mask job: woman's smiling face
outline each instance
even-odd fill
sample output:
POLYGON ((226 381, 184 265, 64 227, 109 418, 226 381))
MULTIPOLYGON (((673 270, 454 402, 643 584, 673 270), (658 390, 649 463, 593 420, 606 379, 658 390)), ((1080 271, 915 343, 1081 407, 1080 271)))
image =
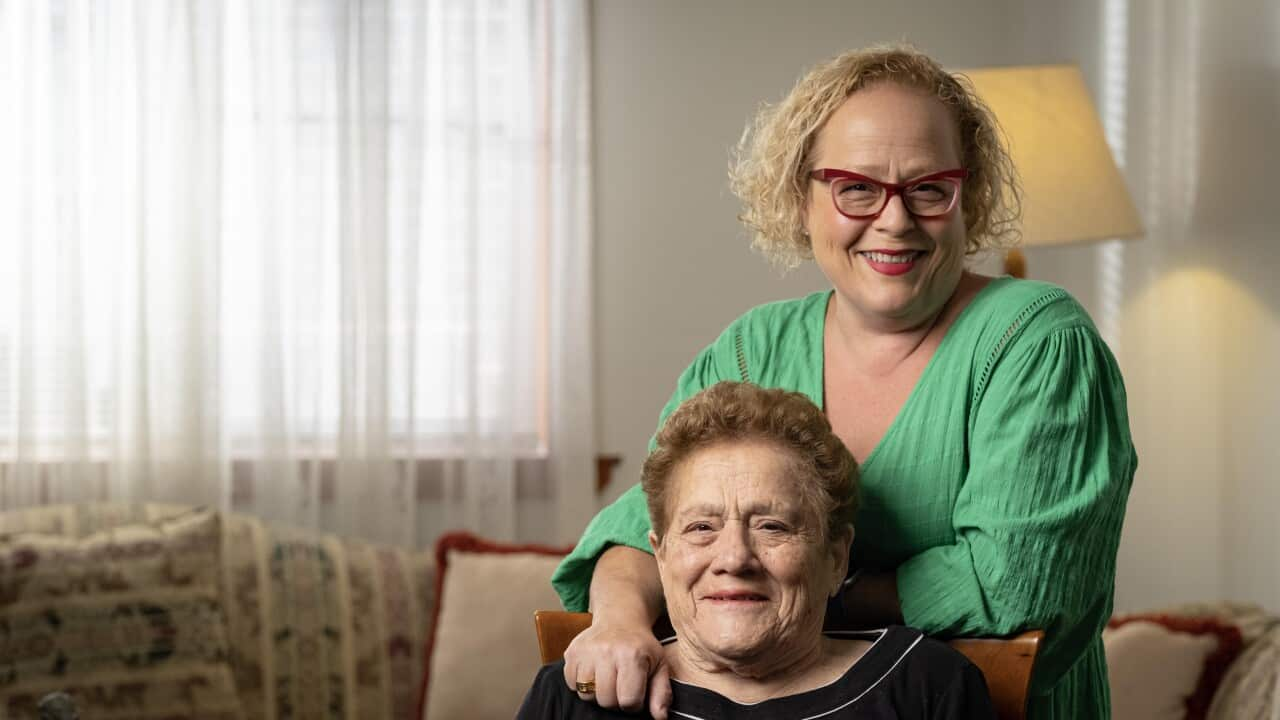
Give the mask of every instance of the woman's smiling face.
MULTIPOLYGON (((963 272, 966 241, 963 209, 959 199, 953 211, 940 218, 918 218, 907 212, 901 197, 893 197, 877 218, 857 220, 842 215, 835 208, 828 183, 810 179, 806 224, 815 260, 836 291, 841 302, 873 322, 902 329, 913 328, 931 319, 954 293, 963 272)), ((949 109, 930 94, 889 81, 856 91, 830 117, 819 133, 812 152, 811 167, 847 170, 884 182, 900 183, 929 174, 962 167, 958 129, 949 109)))
POLYGON ((665 537, 651 536, 672 624, 681 640, 701 660, 713 665, 737 668, 766 665, 812 651, 820 641, 827 597, 839 584, 846 570, 849 533, 842 532, 830 542, 824 537, 822 519, 801 500, 793 470, 785 453, 772 445, 747 442, 727 442, 697 451, 678 465, 671 474, 665 537))

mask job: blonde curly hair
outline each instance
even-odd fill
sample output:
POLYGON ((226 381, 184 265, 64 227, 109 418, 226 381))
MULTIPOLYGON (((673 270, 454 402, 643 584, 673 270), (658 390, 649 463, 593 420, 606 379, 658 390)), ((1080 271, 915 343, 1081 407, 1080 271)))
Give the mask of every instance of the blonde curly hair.
POLYGON ((813 255, 803 224, 808 194, 812 150, 821 128, 850 95, 873 84, 889 81, 930 93, 950 109, 958 125, 963 165, 969 172, 962 191, 968 253, 1017 244, 1020 235, 1021 191, 1015 168, 1002 141, 998 123, 965 76, 946 72, 937 62, 912 47, 895 45, 848 51, 810 70, 778 105, 764 105, 743 133, 730 168, 730 187, 745 205, 739 219, 753 231, 753 246, 781 267, 794 268, 813 255))

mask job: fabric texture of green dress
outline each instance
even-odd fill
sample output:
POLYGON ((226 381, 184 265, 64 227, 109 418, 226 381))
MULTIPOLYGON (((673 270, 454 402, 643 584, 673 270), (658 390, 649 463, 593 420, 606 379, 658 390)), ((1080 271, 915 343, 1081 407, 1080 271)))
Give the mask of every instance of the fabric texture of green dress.
MULTIPOLYGON (((1124 386, 1115 360, 1082 307, 1060 287, 1002 277, 989 283, 956 318, 892 425, 868 457, 860 459, 862 503, 856 519, 851 565, 872 570, 895 570, 905 623, 937 636, 1004 635, 1032 628, 1045 629, 1046 637, 1032 682, 1030 718, 1107 718, 1111 713, 1101 633, 1112 610, 1116 554, 1127 498, 1137 461, 1129 430, 1124 386)), ((685 369, 660 421, 697 391, 726 379, 797 391, 823 406, 823 332, 829 291, 755 308, 733 323, 685 369)), ((650 519, 638 484, 595 517, 574 550, 557 569, 552 581, 567 610, 586 610, 590 577, 599 554, 616 543, 652 552, 647 540, 650 519)))

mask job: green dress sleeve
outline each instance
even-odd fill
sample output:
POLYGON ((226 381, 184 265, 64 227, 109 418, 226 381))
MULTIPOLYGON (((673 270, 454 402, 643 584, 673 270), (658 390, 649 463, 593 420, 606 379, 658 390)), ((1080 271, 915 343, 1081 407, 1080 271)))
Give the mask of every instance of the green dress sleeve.
POLYGON ((1042 694, 1055 685, 1098 637, 1111 612, 1116 555, 1127 496, 1137 462, 1129 432, 1124 385, 1113 357, 1090 323, 1058 324, 1049 331, 1009 344, 974 395, 975 408, 969 413, 970 465, 957 496, 953 517, 954 543, 923 551, 898 567, 897 581, 905 623, 941 635, 1004 635, 1033 627, 1047 631, 1032 689, 1042 694))
MULTIPOLYGON (((645 496, 638 482, 594 517, 573 550, 559 565, 553 574, 551 582, 566 610, 580 612, 588 610, 589 588, 594 568, 600 554, 613 545, 624 545, 652 553, 648 538, 650 523, 645 496)), ((726 379, 736 379, 731 327, 714 343, 703 350, 679 377, 676 390, 661 412, 658 428, 678 405, 704 388, 726 379)))

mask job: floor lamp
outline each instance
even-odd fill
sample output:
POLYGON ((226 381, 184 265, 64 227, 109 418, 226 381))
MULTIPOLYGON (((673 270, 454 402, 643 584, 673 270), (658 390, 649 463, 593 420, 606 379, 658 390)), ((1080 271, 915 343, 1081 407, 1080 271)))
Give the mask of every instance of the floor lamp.
MULTIPOLYGON (((962 71, 993 111, 1004 132, 1023 186, 1023 245, 1044 246, 1138 237, 1143 233, 1142 224, 1104 136, 1103 128, 1078 69, 1070 64, 979 69, 962 71)), ((1005 272, 1016 277, 1026 277, 1026 259, 1016 247, 1005 256, 1005 272)))

